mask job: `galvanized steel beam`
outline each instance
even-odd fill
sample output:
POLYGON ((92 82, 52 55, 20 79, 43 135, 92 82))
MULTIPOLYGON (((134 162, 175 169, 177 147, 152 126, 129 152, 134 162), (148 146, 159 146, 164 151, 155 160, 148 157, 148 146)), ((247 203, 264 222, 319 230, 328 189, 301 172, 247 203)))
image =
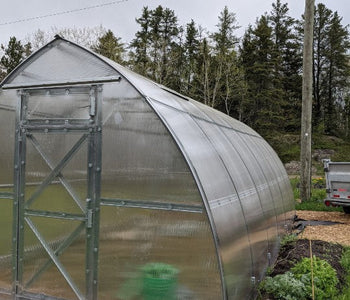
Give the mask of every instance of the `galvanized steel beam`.
POLYGON ((96 130, 90 132, 88 139, 88 160, 87 164, 88 170, 88 190, 86 204, 87 215, 86 230, 86 294, 87 300, 97 300, 98 284, 98 265, 99 243, 100 210, 101 171, 102 161, 102 86, 98 85, 92 87, 90 93, 90 117, 92 122, 95 126, 96 130))
POLYGON ((20 124, 26 119, 27 99, 27 94, 23 91, 19 91, 19 98, 17 103, 16 116, 15 143, 14 168, 14 190, 13 213, 12 250, 12 259, 13 281, 12 292, 14 296, 14 299, 18 299, 17 296, 21 294, 22 290, 23 272, 24 235, 24 212, 25 190, 25 175, 26 153, 26 142, 25 131, 22 131, 20 124))
POLYGON ((120 207, 133 208, 152 209, 156 210, 177 211, 182 212, 199 213, 203 213, 203 205, 190 205, 174 203, 155 202, 151 201, 143 200, 135 200, 121 199, 101 198, 101 206, 111 206, 120 207))

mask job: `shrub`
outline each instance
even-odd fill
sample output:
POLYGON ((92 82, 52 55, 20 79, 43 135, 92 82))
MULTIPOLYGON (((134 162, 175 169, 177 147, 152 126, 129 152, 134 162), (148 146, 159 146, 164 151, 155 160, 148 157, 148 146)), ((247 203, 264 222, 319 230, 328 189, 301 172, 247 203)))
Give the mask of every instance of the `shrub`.
MULTIPOLYGON (((313 256, 313 275, 314 281, 315 295, 317 300, 329 299, 333 299, 337 293, 336 285, 338 284, 338 280, 336 272, 328 262, 313 256)), ((295 277, 301 281, 305 286, 307 290, 310 298, 312 293, 311 270, 311 262, 310 258, 304 258, 294 266, 291 270, 295 277)))
POLYGON ((286 272, 285 274, 277 275, 274 277, 268 277, 263 281, 261 285, 261 289, 274 297, 274 299, 288 300, 302 300, 308 298, 308 291, 304 283, 294 277, 294 275, 290 272, 286 272))

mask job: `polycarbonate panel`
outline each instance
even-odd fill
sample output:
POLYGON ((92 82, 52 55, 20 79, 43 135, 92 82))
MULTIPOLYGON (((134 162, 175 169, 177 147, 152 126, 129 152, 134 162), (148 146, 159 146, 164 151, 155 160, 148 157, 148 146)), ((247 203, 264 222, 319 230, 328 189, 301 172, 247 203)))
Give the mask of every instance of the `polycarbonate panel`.
POLYGON ((117 76, 118 74, 113 68, 94 55, 64 40, 59 39, 40 50, 28 59, 24 65, 23 65, 6 80, 6 84, 17 85, 23 84, 28 85, 30 84, 35 85, 46 84, 59 82, 60 83, 95 80, 108 77, 117 76))
MULTIPOLYGON (((190 204, 200 203, 201 199, 192 175, 179 149, 158 117, 147 103, 141 97, 131 98, 122 98, 123 92, 116 83, 114 87, 114 94, 108 90, 103 102, 104 110, 102 164, 102 198, 109 198, 171 202, 190 204)), ((129 84, 128 89, 134 89, 129 84)))
POLYGON ((172 109, 157 102, 152 102, 152 104, 165 120, 168 126, 172 129, 175 136, 192 165, 208 201, 210 212, 214 221, 216 234, 219 241, 219 251, 223 265, 226 289, 228 297, 245 297, 251 291, 252 261, 253 254, 249 241, 249 236, 246 222, 240 201, 226 166, 212 143, 188 114, 180 113, 176 110, 172 109))
MULTIPOLYGON (((87 143, 85 141, 77 152, 71 157, 69 161, 60 173, 61 178, 57 177, 47 186, 43 190, 33 201, 29 208, 34 209, 71 213, 81 213, 81 207, 85 207, 85 200, 87 193, 87 143), (73 200, 72 193, 78 196, 77 203, 73 200)), ((34 134, 33 136, 39 145, 44 154, 45 158, 49 160, 52 168, 56 167, 77 142, 83 134, 71 134, 67 135, 57 134, 34 134)), ((44 159, 33 145, 29 138, 27 140, 26 187, 25 192, 26 202, 30 199, 39 188, 41 183, 49 176, 52 170, 44 159)))
POLYGON ((257 278, 261 278, 263 270, 268 267, 269 235, 267 223, 268 219, 262 206, 262 200, 259 195, 255 184, 252 177, 249 172, 241 157, 221 130, 219 126, 215 126, 205 121, 196 120, 197 123, 208 138, 211 143, 215 146, 216 151, 225 165, 236 191, 244 215, 244 219, 248 230, 248 234, 253 256, 253 275, 257 278))
MULTIPOLYGON (((11 252, 12 244, 12 206, 13 204, 11 200, 7 199, 2 199, 0 195, 0 289, 11 289, 12 279, 12 256, 11 252)), ((0 188, 0 192, 4 191, 0 188)))
POLYGON ((14 146, 15 124, 15 114, 17 103, 17 94, 13 91, 4 91, 0 89, 0 139, 1 143, 0 152, 0 164, 1 168, 0 177, 0 187, 3 186, 11 187, 13 183, 13 175, 14 165, 13 161, 14 153, 14 146))
POLYGON ((271 262, 277 257, 279 245, 277 224, 278 222, 276 214, 276 203, 282 201, 271 190, 270 183, 262 166, 262 162, 257 158, 258 154, 253 151, 254 149, 249 148, 245 142, 246 135, 242 134, 230 129, 224 128, 223 131, 225 135, 230 141, 232 146, 235 148, 248 171, 250 176, 254 183, 262 205, 263 212, 263 217, 266 223, 268 232, 269 246, 268 251, 271 255, 271 262))
POLYGON ((238 121, 238 120, 232 118, 227 115, 208 106, 201 103, 194 101, 190 101, 193 103, 213 122, 214 122, 225 127, 230 127, 235 130, 238 131, 256 136, 259 136, 255 131, 243 123, 238 121))
POLYGON ((12 300, 13 298, 12 293, 9 291, 4 291, 0 290, 0 299, 5 300, 12 300))
MULTIPOLYGON (((13 176, 14 164, 13 160, 14 152, 15 116, 15 112, 17 101, 17 96, 15 92, 5 92, 0 89, 0 139, 1 143, 0 152, 0 165, 1 169, 0 176, 0 291, 11 290, 12 284, 12 232, 13 213, 12 211, 13 203, 12 199, 2 198, 1 193, 5 195, 9 193, 13 193, 13 176)), ((0 299, 10 299, 9 297, 0 293, 0 299)))
POLYGON ((27 119, 33 119, 66 118, 85 119, 89 119, 89 111, 90 105, 89 94, 87 93, 78 94, 74 93, 72 94, 69 89, 63 89, 60 94, 56 94, 58 91, 46 89, 44 94, 38 95, 31 95, 28 102, 27 119))
MULTIPOLYGON (((50 261, 50 257, 29 226, 25 223, 24 232, 24 252, 23 275, 23 283, 25 291, 33 293, 73 300, 78 299, 73 291, 55 265, 51 263, 41 272, 42 268, 50 261)), ((55 220, 45 218, 29 217, 29 219, 35 226, 38 231, 43 237, 45 241, 54 252, 73 229, 76 223, 71 221, 55 220)), ((74 251, 71 256, 71 266, 65 264, 64 267, 69 267, 70 269, 78 264, 84 259, 85 255, 84 251, 74 251)), ((83 272, 85 265, 79 266, 79 272, 83 272)), ((81 274, 80 277, 85 275, 81 274)))
POLYGON ((290 182, 289 178, 283 164, 278 157, 276 153, 269 144, 264 141, 260 142, 262 148, 264 148, 266 152, 270 154, 270 161, 272 164, 275 171, 280 179, 279 183, 283 198, 285 211, 286 223, 289 226, 291 226, 291 223, 295 215, 295 205, 293 193, 290 182))
POLYGON ((267 151, 262 143, 266 143, 265 141, 259 138, 255 138, 250 136, 245 136, 244 141, 249 148, 254 152, 257 158, 260 162, 266 176, 270 189, 273 194, 273 199, 279 199, 275 203, 276 213, 279 231, 282 236, 285 232, 285 227, 284 227, 286 219, 285 213, 286 211, 284 197, 283 193, 287 193, 288 191, 281 190, 280 183, 284 178, 274 169, 275 167, 271 159, 270 152, 267 151))
MULTIPOLYGON (((101 207, 101 215, 99 265, 99 288, 98 299, 104 300, 115 299, 144 299, 145 293, 151 283, 146 281, 143 269, 148 263, 163 263, 171 266, 179 272, 173 279, 174 289, 164 299, 169 299, 174 296, 178 299, 199 299, 203 300, 222 299, 220 275, 217 260, 216 252, 207 216, 201 213, 188 213, 129 208, 101 207)), ((167 284, 158 283, 156 277, 151 285, 159 287, 154 289, 152 297, 160 297, 159 291, 167 289, 167 284)))

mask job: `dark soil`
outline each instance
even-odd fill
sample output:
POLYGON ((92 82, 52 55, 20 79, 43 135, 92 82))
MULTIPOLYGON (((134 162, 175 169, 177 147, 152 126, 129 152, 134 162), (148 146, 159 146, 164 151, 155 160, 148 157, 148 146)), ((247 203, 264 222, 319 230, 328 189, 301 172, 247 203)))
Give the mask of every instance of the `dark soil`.
MULTIPOLYGON (((300 239, 293 242, 289 243, 281 247, 277 260, 272 271, 268 276, 274 277, 275 275, 282 274, 288 271, 298 262, 305 257, 310 257, 310 240, 306 239, 300 239)), ((336 270, 339 282, 337 287, 340 291, 345 284, 346 269, 345 271, 340 264, 340 260, 342 256, 344 250, 343 246, 319 240, 312 240, 311 243, 312 251, 312 255, 325 260, 336 270)), ((262 291, 259 299, 266 300, 272 300, 275 298, 271 295, 269 295, 262 291)))
MULTIPOLYGON (((289 270, 298 262, 305 257, 310 257, 310 241, 306 239, 299 239, 294 242, 284 245, 280 250, 278 258, 271 274, 268 275, 272 277, 279 274, 282 274, 289 270)), ((345 280, 346 272, 340 264, 340 260, 344 249, 340 244, 334 244, 319 240, 312 240, 311 243, 312 250, 312 254, 321 259, 325 260, 336 270, 339 281, 339 285, 338 288, 341 288, 345 284, 345 280)))

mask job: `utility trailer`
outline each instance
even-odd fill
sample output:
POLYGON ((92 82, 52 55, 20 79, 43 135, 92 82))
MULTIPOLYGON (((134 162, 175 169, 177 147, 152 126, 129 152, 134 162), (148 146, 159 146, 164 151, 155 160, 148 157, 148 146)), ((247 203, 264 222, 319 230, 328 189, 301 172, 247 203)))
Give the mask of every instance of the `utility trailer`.
POLYGON ((342 206, 345 213, 350 214, 350 162, 333 162, 329 159, 323 159, 326 182, 326 189, 327 197, 324 201, 326 206, 342 206))

